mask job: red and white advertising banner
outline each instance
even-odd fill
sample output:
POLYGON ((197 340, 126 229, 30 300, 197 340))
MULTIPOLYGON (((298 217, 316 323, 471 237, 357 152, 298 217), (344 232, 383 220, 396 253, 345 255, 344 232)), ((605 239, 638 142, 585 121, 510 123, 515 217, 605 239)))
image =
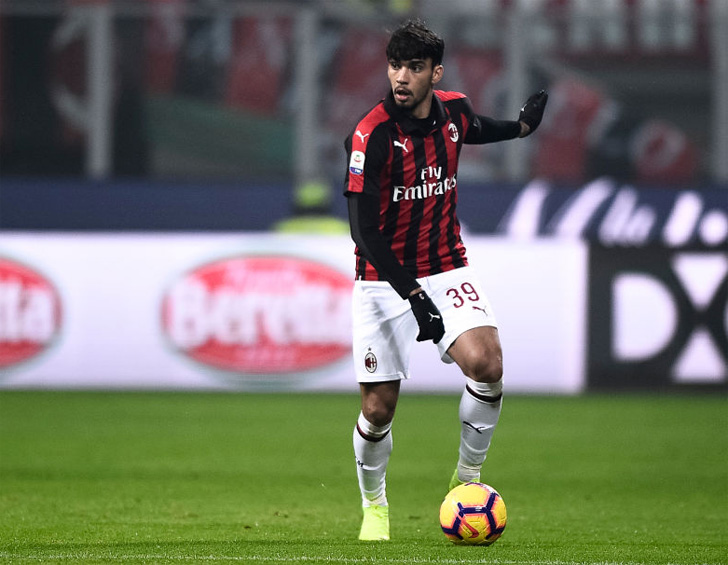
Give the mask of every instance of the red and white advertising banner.
MULTIPOLYGON (((351 352, 351 295, 354 268, 353 245, 349 237, 254 234, 42 234, 4 232, 0 239, 0 388, 188 389, 264 391, 268 390, 357 392, 351 352)), ((577 393, 584 387, 587 250, 583 243, 543 240, 526 243, 470 236, 468 250, 469 260, 479 273, 499 320, 504 353, 506 387, 514 393, 577 393)), ((457 392, 463 387, 458 367, 441 363, 431 342, 415 344, 406 390, 421 392, 457 392)))

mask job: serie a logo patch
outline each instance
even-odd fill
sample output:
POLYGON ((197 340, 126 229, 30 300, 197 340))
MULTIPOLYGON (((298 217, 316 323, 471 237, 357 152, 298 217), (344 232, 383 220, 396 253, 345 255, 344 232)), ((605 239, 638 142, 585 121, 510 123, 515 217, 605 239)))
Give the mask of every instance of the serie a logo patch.
POLYGON ((363 173, 363 169, 365 160, 365 154, 360 151, 353 151, 350 159, 349 166, 349 170, 351 174, 360 175, 363 173))

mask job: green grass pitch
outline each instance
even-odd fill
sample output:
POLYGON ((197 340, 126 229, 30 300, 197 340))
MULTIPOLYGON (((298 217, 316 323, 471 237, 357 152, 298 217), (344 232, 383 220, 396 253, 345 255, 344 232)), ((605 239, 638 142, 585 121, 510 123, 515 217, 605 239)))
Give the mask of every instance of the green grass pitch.
POLYGON ((509 522, 503 537, 491 547, 459 547, 450 544, 438 528, 438 509, 457 457, 457 397, 407 394, 405 385, 393 429, 394 449, 388 477, 392 541, 359 543, 360 506, 350 439, 359 405, 355 395, 42 392, 0 392, 0 563, 37 563, 456 564, 475 563, 560 565, 593 564, 728 564, 728 404, 724 396, 668 396, 626 395, 567 397, 508 396, 482 479, 500 490, 508 506, 509 522))

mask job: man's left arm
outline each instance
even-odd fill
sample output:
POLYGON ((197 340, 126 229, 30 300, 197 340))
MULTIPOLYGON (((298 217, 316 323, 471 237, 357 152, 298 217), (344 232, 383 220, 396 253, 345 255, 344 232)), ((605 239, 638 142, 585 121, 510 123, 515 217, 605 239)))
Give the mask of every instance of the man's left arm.
POLYGON ((469 130, 464 142, 470 144, 483 144, 525 137, 534 132, 541 122, 549 94, 542 90, 529 97, 521 109, 517 120, 499 120, 474 114, 472 126, 469 130))

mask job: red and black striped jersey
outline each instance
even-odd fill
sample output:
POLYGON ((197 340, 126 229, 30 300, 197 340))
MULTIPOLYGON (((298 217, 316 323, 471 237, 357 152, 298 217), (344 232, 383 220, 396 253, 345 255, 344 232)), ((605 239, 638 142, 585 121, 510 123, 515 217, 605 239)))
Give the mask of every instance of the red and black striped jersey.
MULTIPOLYGON (((434 91, 432 110, 428 119, 414 119, 397 106, 391 94, 366 113, 346 140, 348 164, 345 186, 345 194, 362 193, 379 197, 379 231, 401 265, 415 278, 432 275, 467 265, 466 251, 460 235, 460 225, 456 214, 458 160, 463 143, 484 143, 517 137, 520 127, 517 122, 496 122, 476 114, 466 96, 457 92, 434 91), (507 134, 498 126, 506 123, 507 134), (492 132, 485 131, 491 125, 492 132)), ((356 277, 362 280, 391 280, 387 275, 378 272, 357 245, 356 277)))

